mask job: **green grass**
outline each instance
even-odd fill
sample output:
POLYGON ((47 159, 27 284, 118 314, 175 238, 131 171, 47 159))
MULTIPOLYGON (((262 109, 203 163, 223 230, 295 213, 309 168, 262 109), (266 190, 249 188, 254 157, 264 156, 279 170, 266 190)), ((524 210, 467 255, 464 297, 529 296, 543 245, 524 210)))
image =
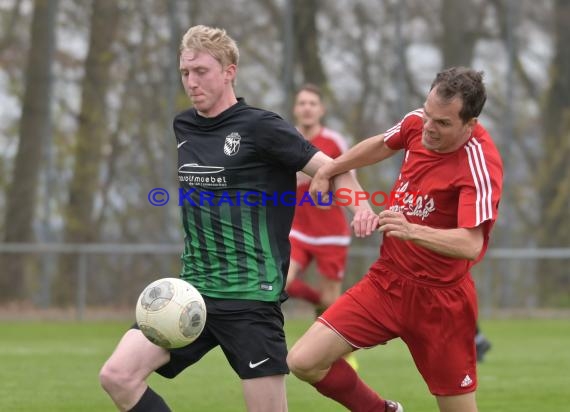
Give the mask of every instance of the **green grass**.
MULTIPOLYGON (((129 323, 1 322, 0 347, 0 411, 50 412, 79 411, 93 412, 114 411, 113 405, 100 388, 97 377, 100 366, 109 355, 129 323)), ((493 348, 479 368, 478 402, 480 411, 518 412, 523 411, 567 411, 570 398, 570 320, 490 320, 482 323, 484 331, 493 343, 493 348)), ((227 364, 220 350, 215 350, 172 382, 154 375, 149 380, 154 389, 163 395, 174 411, 191 411, 228 412, 245 410, 239 381, 227 364)), ((405 346, 398 340, 385 346, 359 352, 360 373, 367 383, 386 397, 401 401, 409 412, 436 411, 435 403, 416 370, 405 346)), ((344 411, 342 407, 321 396, 311 387, 290 375, 287 380, 289 407, 291 411, 314 411, 325 412, 344 411)), ((309 326, 310 320, 288 320, 287 327, 289 343, 293 343, 309 326)))

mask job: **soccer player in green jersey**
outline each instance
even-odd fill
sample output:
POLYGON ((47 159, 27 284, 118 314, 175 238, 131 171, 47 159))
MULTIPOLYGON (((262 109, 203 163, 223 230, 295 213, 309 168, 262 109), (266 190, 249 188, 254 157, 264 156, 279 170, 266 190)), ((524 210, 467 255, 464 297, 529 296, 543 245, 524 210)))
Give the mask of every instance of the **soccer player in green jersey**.
MULTIPOLYGON (((169 351, 153 344, 135 327, 128 330, 100 372, 101 384, 121 411, 170 411, 165 401, 146 384, 147 377, 155 371, 168 378, 174 377, 215 347, 220 346, 232 368, 240 378, 248 411, 286 412, 285 375, 289 372, 286 361, 287 350, 283 326, 284 321, 281 309, 290 253, 288 237, 294 213, 296 182, 296 172, 301 170, 311 176, 330 159, 304 139, 293 126, 274 113, 247 105, 234 91, 239 52, 235 42, 223 29, 195 25, 184 34, 180 48, 180 71, 182 83, 194 106, 175 117, 174 124, 178 154, 179 203, 182 208, 182 223, 185 235, 181 277, 192 283, 205 298, 208 313, 205 329, 198 339, 186 347, 169 351)), ((334 182, 341 186, 362 190, 350 174, 343 174, 334 182)), ((361 203, 360 208, 369 208, 368 204, 361 203)))

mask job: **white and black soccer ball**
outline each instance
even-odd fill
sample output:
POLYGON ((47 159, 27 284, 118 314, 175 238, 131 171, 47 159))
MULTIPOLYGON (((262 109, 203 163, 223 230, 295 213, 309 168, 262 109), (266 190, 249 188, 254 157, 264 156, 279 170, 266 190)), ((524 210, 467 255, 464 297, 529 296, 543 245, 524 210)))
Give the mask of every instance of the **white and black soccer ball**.
POLYGON ((188 345, 198 338, 204 328, 206 320, 206 306, 203 298, 196 288, 186 281, 179 278, 162 278, 149 284, 140 295, 136 307, 136 321, 143 334, 153 343, 167 349, 179 348, 188 345))

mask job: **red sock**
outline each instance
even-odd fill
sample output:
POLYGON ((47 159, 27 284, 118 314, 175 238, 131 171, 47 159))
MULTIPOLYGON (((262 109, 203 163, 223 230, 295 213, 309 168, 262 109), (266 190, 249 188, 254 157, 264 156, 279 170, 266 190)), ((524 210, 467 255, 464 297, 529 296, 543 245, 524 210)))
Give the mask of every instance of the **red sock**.
POLYGON ((313 385, 320 393, 338 402, 353 412, 361 412, 384 411, 385 405, 385 401, 361 380, 352 367, 341 357, 332 365, 330 370, 322 380, 313 385))
POLYGON ((315 305, 319 305, 321 301, 320 294, 317 290, 311 287, 300 279, 295 278, 286 289, 287 293, 292 297, 306 300, 315 305))

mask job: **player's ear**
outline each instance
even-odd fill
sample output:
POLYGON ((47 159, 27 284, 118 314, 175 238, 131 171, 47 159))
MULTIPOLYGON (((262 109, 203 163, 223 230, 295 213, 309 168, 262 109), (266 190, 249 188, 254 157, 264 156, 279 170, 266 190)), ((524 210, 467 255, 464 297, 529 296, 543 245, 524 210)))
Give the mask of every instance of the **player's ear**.
POLYGON ((320 108, 320 116, 321 118, 325 116, 327 111, 326 112, 326 108, 323 102, 321 100, 319 104, 320 108))
POLYGON ((229 64, 224 70, 225 76, 227 81, 229 82, 233 82, 236 76, 237 72, 237 66, 234 64, 229 64))
POLYGON ((471 119, 466 122, 465 126, 470 129, 472 130, 477 124, 478 122, 478 118, 476 117, 472 117, 471 119))

